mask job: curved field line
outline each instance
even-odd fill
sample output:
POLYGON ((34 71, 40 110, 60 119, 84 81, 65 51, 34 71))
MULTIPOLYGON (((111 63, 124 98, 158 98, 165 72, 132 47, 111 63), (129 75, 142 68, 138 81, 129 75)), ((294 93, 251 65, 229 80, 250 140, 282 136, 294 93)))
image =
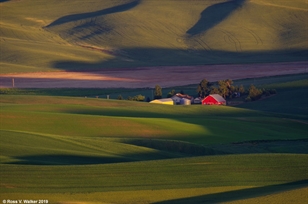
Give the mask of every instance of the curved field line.
POLYGON ((201 38, 197 39, 194 39, 194 41, 198 44, 205 50, 211 50, 211 49, 208 45, 208 44, 204 42, 201 38))
POLYGON ((253 31, 245 27, 243 27, 241 28, 247 31, 252 35, 255 40, 257 45, 259 45, 259 41, 262 45, 263 43, 263 42, 261 38, 253 31))
POLYGON ((237 52, 242 51, 241 43, 234 35, 229 32, 225 30, 219 30, 225 34, 224 41, 225 39, 225 42, 234 44, 234 46, 237 52), (229 41, 227 41, 225 37, 227 37, 229 41))
MULTIPOLYGON (((203 40, 200 38, 200 40, 201 40, 204 45, 205 43, 205 45, 208 49, 208 50, 212 51, 211 47, 203 40)), ((205 47, 204 49, 206 49, 205 47)))
MULTIPOLYGON (((308 9, 302 8, 300 8, 288 6, 279 5, 266 2, 265 2, 261 0, 250 0, 250 2, 261 5, 264 5, 278 7, 288 9, 297 10, 304 11, 308 11, 308 9)), ((307 0, 306 3, 307 5, 307 0)))

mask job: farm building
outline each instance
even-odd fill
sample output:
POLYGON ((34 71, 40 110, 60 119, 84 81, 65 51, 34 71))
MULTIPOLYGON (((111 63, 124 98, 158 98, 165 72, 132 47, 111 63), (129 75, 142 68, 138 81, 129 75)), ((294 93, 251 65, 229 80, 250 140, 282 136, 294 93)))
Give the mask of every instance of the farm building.
POLYGON ((201 104, 202 103, 202 99, 199 97, 198 97, 194 99, 193 102, 195 104, 201 104))
POLYGON ((175 95, 171 97, 174 101, 176 104, 181 104, 181 99, 183 102, 182 98, 183 99, 186 101, 188 100, 192 103, 194 99, 194 98, 190 96, 185 94, 178 93, 176 94, 175 95))
POLYGON ((150 103, 160 104, 169 105, 174 105, 174 101, 170 98, 164 98, 162 99, 158 99, 150 101, 150 103))
POLYGON ((202 100, 202 105, 226 105, 226 101, 223 97, 218 94, 213 94, 211 95, 210 95, 206 97, 202 100))
POLYGON ((190 100, 186 98, 182 98, 180 101, 180 104, 183 105, 191 105, 191 100, 190 100))

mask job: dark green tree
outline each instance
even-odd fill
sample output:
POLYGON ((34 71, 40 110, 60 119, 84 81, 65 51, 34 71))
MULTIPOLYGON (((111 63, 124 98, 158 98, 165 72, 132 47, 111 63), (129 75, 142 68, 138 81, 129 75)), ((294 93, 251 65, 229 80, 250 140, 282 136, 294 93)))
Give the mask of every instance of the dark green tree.
POLYGON ((251 84, 249 88, 249 96, 253 101, 256 100, 260 99, 263 93, 263 92, 262 90, 257 88, 252 84, 251 84))
POLYGON ((216 87, 211 87, 210 95, 211 94, 220 94, 219 89, 216 87))
POLYGON ((231 84, 233 84, 233 81, 230 79, 225 79, 227 80, 222 80, 218 81, 219 89, 220 94, 225 98, 231 96, 232 94, 235 90, 235 87, 231 84))
POLYGON ((240 85, 238 88, 238 92, 242 94, 246 93, 245 92, 245 89, 243 85, 240 85))
POLYGON ((158 85, 156 85, 154 91, 154 99, 161 99, 162 97, 162 88, 158 85))
POLYGON ((176 94, 174 89, 168 93, 167 98, 169 98, 175 95, 176 94))
POLYGON ((219 90, 219 91, 222 97, 225 98, 229 95, 229 89, 227 83, 226 84, 225 80, 220 80, 219 82, 218 80, 219 90))
POLYGON ((119 100, 123 100, 123 99, 122 95, 118 95, 117 99, 119 100))
POLYGON ((138 101, 144 101, 145 100, 145 96, 144 96, 140 94, 135 96, 134 95, 133 100, 138 101))
POLYGON ((205 79, 203 79, 199 84, 197 88, 197 92, 200 97, 204 97, 208 95, 209 95, 210 91, 210 83, 205 79))
POLYGON ((136 101, 144 101, 145 100, 145 96, 144 96, 140 94, 139 95, 133 96, 134 97, 128 96, 127 100, 136 101))

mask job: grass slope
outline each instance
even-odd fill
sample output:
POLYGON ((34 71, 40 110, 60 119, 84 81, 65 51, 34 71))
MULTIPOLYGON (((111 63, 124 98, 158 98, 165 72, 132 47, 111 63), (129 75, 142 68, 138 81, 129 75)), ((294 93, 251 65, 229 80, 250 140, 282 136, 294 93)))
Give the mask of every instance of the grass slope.
POLYGON ((5 131, 1 131, 1 145, 0 145, 2 154, 1 163, 9 164, 54 165, 76 165, 101 164, 125 162, 172 158, 174 157, 183 156, 180 154, 174 154, 160 151, 148 148, 140 147, 122 143, 116 140, 105 138, 87 138, 75 137, 69 138, 64 136, 43 134, 39 134, 23 132, 5 131))
POLYGON ((255 198, 259 196, 269 195, 290 190, 297 190, 304 192, 302 188, 307 186, 307 176, 306 172, 307 166, 307 155, 268 154, 262 155, 242 155, 201 157, 185 159, 161 160, 156 161, 98 165, 62 166, 12 165, 1 165, 1 198, 11 197, 23 199, 34 197, 43 196, 51 202, 64 202, 83 201, 105 203, 111 202, 122 203, 151 203, 155 202, 168 203, 224 202, 250 198, 255 198))
POLYGON ((72 136, 89 136, 93 137, 97 136, 112 137, 141 137, 145 138, 149 137, 179 140, 200 144, 210 144, 221 143, 221 141, 230 142, 236 142, 246 140, 256 140, 269 138, 274 139, 298 139, 303 137, 306 132, 305 128, 306 124, 284 118, 279 118, 266 113, 259 112, 229 107, 216 107, 194 106, 188 107, 180 106, 176 106, 172 108, 142 103, 96 99, 82 99, 43 97, 33 96, 2 96, 0 100, 4 102, 1 107, 2 129, 14 130, 72 136), (22 103, 17 105, 13 103, 22 103))
POLYGON ((0 35, 1 39, 1 73, 60 70, 77 70, 100 69, 108 67, 122 67, 195 64, 271 62, 307 60, 307 27, 305 22, 308 14, 307 4, 300 0, 296 0, 288 3, 277 0, 267 1, 260 0, 208 1, 175 1, 171 0, 163 1, 142 0, 84 1, 64 2, 52 1, 6 1, 0 3, 1 15, 0 35))
POLYGON ((308 188, 307 161, 307 106, 297 103, 306 97, 307 80, 294 77, 287 77, 295 80, 287 83, 281 78, 270 79, 277 90, 277 94, 268 99, 266 109, 262 100, 245 104, 246 108, 241 107, 193 106, 167 106, 138 102, 71 97, 23 95, 0 95, 0 196, 1 200, 12 199, 46 199, 51 203, 68 203, 73 202, 96 203, 256 203, 262 202, 279 203, 283 202, 298 203, 306 203, 307 199, 306 192, 308 188), (287 95, 293 91, 293 99, 287 104, 278 101, 287 95))
POLYGON ((307 108, 308 100, 308 94, 307 90, 308 86, 308 79, 298 80, 285 82, 275 83, 266 85, 263 87, 268 88, 268 87, 275 88, 279 93, 265 100, 258 101, 257 103, 245 103, 240 105, 239 107, 257 110, 265 111, 273 113, 283 114, 282 118, 283 117, 293 117, 293 119, 303 119, 308 113, 308 106, 307 108), (290 100, 295 101, 290 103, 290 100))

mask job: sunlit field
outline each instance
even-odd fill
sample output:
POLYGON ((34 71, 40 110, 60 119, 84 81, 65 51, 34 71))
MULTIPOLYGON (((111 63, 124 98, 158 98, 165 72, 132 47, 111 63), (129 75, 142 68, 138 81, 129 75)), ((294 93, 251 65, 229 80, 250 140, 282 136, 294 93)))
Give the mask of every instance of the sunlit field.
MULTIPOLYGON (((270 202, 278 203, 286 199, 290 202, 302 203, 306 202, 307 180, 307 106, 295 105, 307 87, 305 80, 284 83, 276 78, 281 84, 274 84, 279 92, 270 98, 255 102, 245 103, 240 107, 195 106, 171 106, 156 105, 143 102, 138 102, 76 97, 24 95, 1 95, 1 145, 1 199, 47 199, 51 202, 132 203, 246 203, 270 202), (282 97, 293 90, 295 99, 287 104, 277 102, 282 97), (277 109, 277 105, 284 108, 277 109), (266 102, 267 106, 261 106, 266 102)), ((308 101, 304 94, 301 100, 308 101)))
POLYGON ((249 63, 295 61, 307 61, 307 30, 306 21, 308 13, 307 4, 301 0, 295 0, 291 2, 275 0, 267 1, 259 0, 247 1, 243 0, 231 1, 222 0, 216 1, 171 1, 134 0, 82 1, 78 0, 73 2, 43 1, 36 1, 25 0, 21 1, 6 1, 0 2, 1 17, 0 35, 1 39, 1 73, 44 71, 67 70, 97 70, 118 67, 129 67, 175 65, 215 64, 236 63, 249 63))
MULTIPOLYGON (((275 0, 206 0, 202 1, 150 0, 59 1, 55 0, 0 0, 0 68, 1 80, 8 82, 0 88, 0 201, 4 203, 26 203, 27 199, 42 204, 95 203, 153 203, 157 204, 218 203, 234 204, 251 203, 308 203, 308 127, 307 69, 300 69, 306 64, 308 43, 307 29, 308 5, 304 0, 285 1, 275 0), (245 76, 234 81, 234 85, 248 87, 252 84, 261 89, 275 89, 275 93, 252 102, 246 102, 244 97, 231 99, 236 103, 229 103, 225 106, 181 105, 170 106, 126 100, 140 94, 146 98, 153 99, 153 88, 136 88, 119 86, 90 88, 68 85, 58 89, 52 83, 49 88, 20 88, 18 83, 23 79, 20 73, 29 73, 27 82, 31 82, 31 75, 45 73, 38 79, 40 87, 44 79, 49 79, 51 72, 68 74, 72 71, 79 74, 91 72, 98 84, 102 80, 114 80, 114 76, 108 72, 116 70, 120 73, 150 67, 158 72, 168 66, 175 66, 169 80, 178 80, 191 70, 192 65, 212 65, 212 67, 199 66, 206 70, 224 64, 231 68, 240 65, 245 76), (246 74, 244 64, 253 68, 257 67, 256 72, 266 72, 271 63, 277 67, 281 65, 298 71, 279 73, 281 68, 259 78, 254 73, 246 74), (186 66, 181 72, 177 66, 186 66), (257 63, 266 65, 261 68, 257 63)), ((199 82, 210 75, 205 71, 197 82, 177 86, 163 86, 162 98, 173 90, 194 96, 199 82)), ((78 84, 87 80, 94 84, 93 79, 64 75, 62 80, 70 80, 78 84)), ((138 76, 120 76, 112 83, 119 83, 125 79, 138 80, 138 76)), ((151 72, 150 77, 160 78, 151 72)))

